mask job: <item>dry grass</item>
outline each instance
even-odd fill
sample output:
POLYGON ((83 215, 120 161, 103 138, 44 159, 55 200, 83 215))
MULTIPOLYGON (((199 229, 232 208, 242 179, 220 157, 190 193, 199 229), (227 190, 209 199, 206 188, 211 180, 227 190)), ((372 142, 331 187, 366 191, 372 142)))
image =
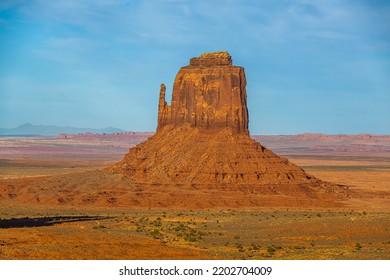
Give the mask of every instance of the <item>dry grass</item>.
MULTIPOLYGON (((6 259, 386 259, 390 259, 389 214, 382 212, 330 211, 291 211, 285 210, 263 211, 215 210, 199 211, 158 211, 127 211, 107 211, 81 212, 84 214, 108 217, 108 219, 87 221, 65 222, 50 226, 0 229, 1 236, 0 259, 6 259)), ((75 210, 10 209, 1 211, 2 218, 19 217, 26 211, 30 212, 33 216, 52 215, 63 213, 74 215, 81 213, 75 210)))

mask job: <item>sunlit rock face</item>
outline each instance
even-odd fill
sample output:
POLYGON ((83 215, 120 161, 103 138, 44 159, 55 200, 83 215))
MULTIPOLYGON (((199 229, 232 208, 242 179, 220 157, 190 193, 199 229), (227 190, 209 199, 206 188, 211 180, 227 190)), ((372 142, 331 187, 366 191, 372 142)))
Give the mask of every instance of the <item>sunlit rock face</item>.
POLYGON ((204 53, 201 56, 190 60, 190 65, 182 67, 178 73, 174 82, 171 107, 165 102, 165 84, 161 85, 158 116, 158 125, 157 132, 166 125, 171 124, 175 126, 179 126, 183 124, 189 124, 193 127, 210 130, 222 129, 227 127, 232 128, 234 132, 248 134, 248 112, 246 102, 246 81, 244 67, 233 66, 231 57, 227 52, 204 53))

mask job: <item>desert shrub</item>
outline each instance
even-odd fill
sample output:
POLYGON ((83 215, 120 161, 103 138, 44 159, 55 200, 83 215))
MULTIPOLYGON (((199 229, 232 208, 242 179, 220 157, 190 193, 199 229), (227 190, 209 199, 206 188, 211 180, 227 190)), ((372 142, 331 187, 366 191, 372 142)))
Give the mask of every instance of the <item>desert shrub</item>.
POLYGON ((160 217, 157 217, 155 221, 151 222, 151 224, 155 226, 160 227, 162 226, 162 222, 160 217))
POLYGON ((141 226, 137 226, 136 228, 136 232, 142 232, 142 227, 141 226))
POLYGON ((93 229, 102 229, 107 228, 103 225, 97 225, 99 226, 94 226, 93 229))
POLYGON ((270 253, 272 253, 276 251, 276 249, 271 246, 267 248, 267 252, 270 253))
POLYGON ((186 241, 191 242, 196 242, 197 240, 196 236, 191 235, 187 235, 185 238, 186 241))
POLYGON ((185 225, 183 223, 179 222, 178 226, 177 226, 173 229, 176 231, 181 231, 185 230, 185 225))
POLYGON ((154 239, 159 239, 163 236, 162 235, 158 229, 155 229, 151 231, 150 234, 154 239))
POLYGON ((191 242, 195 242, 201 239, 203 234, 200 232, 194 229, 189 229, 186 234, 185 239, 186 241, 191 242))

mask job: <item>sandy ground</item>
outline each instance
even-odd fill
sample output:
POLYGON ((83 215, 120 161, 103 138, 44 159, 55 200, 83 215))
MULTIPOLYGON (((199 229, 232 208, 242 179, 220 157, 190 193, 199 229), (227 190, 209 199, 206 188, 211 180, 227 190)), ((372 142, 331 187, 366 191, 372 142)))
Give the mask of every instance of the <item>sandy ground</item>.
MULTIPOLYGON (((0 208, 0 259, 390 259, 390 210, 388 194, 390 190, 390 160, 389 156, 353 154, 341 155, 316 152, 316 155, 286 153, 286 157, 316 177, 339 184, 352 185, 352 189, 364 193, 364 197, 353 197, 342 207, 294 207, 282 206, 269 208, 263 207, 256 209, 226 209, 222 208, 192 209, 143 208, 133 209, 121 206, 113 207, 102 205, 98 207, 63 204, 13 204, 12 200, 2 200, 0 208)), ((29 179, 49 175, 70 174, 103 168, 119 160, 128 149, 125 144, 118 145, 114 143, 69 142, 57 140, 27 139, 0 140, 0 176, 3 184, 14 178, 29 179)))

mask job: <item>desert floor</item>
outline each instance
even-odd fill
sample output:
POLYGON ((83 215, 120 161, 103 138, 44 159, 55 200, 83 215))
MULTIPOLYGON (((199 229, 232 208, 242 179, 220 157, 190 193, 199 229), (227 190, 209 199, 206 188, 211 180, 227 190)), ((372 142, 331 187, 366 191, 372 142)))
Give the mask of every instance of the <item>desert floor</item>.
MULTIPOLYGON (((345 207, 335 208, 296 208, 282 207, 254 209, 139 209, 131 209, 123 207, 105 207, 58 205, 13 204, 11 199, 0 204, 0 259, 390 259, 390 204, 388 194, 390 190, 390 157, 388 153, 367 151, 334 152, 324 149, 308 154, 301 150, 287 150, 283 146, 282 154, 305 169, 309 173, 324 180, 353 186, 354 189, 374 194, 371 199, 351 199, 345 207)), ((32 178, 100 169, 120 160, 134 141, 105 141, 47 138, 19 138, 1 137, 0 142, 0 176, 3 183, 16 178, 32 178)), ((272 147, 272 141, 267 145, 278 153, 278 146, 272 147)), ((377 144, 383 152, 383 144, 377 144)), ((136 142, 145 139, 140 136, 136 142)))

